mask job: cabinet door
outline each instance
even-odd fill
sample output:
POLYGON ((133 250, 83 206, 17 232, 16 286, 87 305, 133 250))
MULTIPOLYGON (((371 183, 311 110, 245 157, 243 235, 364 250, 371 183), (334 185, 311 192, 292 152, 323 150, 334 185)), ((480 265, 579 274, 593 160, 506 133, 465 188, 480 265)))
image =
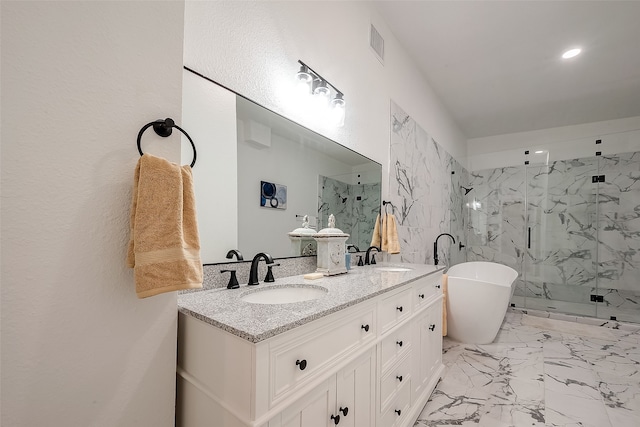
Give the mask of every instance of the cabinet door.
POLYGON ((282 412, 281 427, 324 427, 335 426, 334 422, 331 418, 334 412, 336 399, 336 390, 335 375, 330 378, 319 386, 282 412))
POLYGON ((415 342, 418 344, 415 350, 414 371, 416 379, 413 390, 412 402, 421 394, 431 378, 435 370, 440 364, 442 356, 442 300, 440 299, 433 304, 416 319, 415 342))
POLYGON ((429 351, 428 359, 430 363, 428 377, 428 381, 433 376, 436 370, 440 365, 442 361, 442 300, 438 300, 430 309, 430 320, 428 328, 430 333, 429 351))
POLYGON ((337 393, 336 414, 340 416, 339 423, 339 427, 350 427, 373 426, 375 401, 375 347, 359 357, 353 362, 337 373, 337 393))

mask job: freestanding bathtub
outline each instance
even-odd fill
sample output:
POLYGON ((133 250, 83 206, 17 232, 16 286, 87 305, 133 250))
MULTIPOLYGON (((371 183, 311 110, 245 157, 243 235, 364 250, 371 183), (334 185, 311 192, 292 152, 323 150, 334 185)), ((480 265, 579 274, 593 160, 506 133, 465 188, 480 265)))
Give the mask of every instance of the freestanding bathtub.
POLYGON ((515 289, 515 280, 519 274, 513 269, 501 264, 490 262, 466 262, 451 267, 448 271, 447 322, 448 336, 456 341, 473 344, 488 344, 494 340, 505 316, 511 298, 515 289))

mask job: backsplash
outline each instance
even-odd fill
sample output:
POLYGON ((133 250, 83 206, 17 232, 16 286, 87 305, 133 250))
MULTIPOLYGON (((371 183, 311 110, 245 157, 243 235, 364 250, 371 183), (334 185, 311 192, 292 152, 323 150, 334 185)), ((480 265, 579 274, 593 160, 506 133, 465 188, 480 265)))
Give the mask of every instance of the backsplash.
MULTIPOLYGON (((220 270, 236 270, 236 276, 241 287, 246 286, 249 278, 249 272, 251 264, 251 260, 246 261, 215 264, 207 264, 203 266, 204 280, 202 289, 179 291, 180 294, 207 290, 226 287, 229 281, 230 273, 221 273, 220 270)), ((317 260, 315 256, 309 256, 307 257, 295 257, 278 259, 274 259, 274 263, 281 265, 271 268, 277 284, 278 278, 307 274, 316 271, 317 265, 317 260)), ((258 277, 261 285, 267 272, 266 264, 261 260, 258 270, 258 277)), ((365 252, 352 253, 351 260, 352 267, 357 264, 359 255, 364 258, 365 252)))

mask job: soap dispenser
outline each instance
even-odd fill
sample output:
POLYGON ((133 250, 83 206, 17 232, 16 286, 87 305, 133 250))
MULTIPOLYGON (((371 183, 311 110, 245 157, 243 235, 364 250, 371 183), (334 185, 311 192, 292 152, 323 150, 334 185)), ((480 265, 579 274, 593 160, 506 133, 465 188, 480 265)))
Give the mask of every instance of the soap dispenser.
POLYGON ((348 247, 345 247, 345 266, 347 270, 347 271, 351 269, 351 254, 348 250, 348 247))

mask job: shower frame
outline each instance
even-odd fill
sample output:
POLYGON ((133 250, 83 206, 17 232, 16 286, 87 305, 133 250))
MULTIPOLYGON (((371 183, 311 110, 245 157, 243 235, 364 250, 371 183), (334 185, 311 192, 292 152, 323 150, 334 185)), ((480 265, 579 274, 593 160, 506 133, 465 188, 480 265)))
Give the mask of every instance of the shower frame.
POLYGON ((633 243, 640 239, 640 151, 606 156, 591 157, 470 172, 468 186, 476 189, 466 197, 467 214, 466 240, 468 244, 467 260, 495 261, 515 268, 520 274, 512 306, 575 315, 640 323, 640 245, 633 243), (566 189, 557 185, 567 181, 566 189), (569 174, 575 175, 567 182, 569 174))

